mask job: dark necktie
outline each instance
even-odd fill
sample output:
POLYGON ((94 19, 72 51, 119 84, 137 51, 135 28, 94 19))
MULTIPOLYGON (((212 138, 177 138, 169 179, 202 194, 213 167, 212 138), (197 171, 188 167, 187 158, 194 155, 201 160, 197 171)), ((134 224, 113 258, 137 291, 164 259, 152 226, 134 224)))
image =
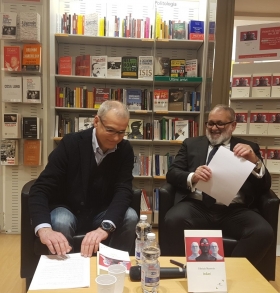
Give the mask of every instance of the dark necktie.
MULTIPOLYGON (((204 204, 208 207, 210 207, 215 204, 216 200, 217 199, 215 199, 209 195, 203 192, 202 193, 202 200, 204 204)), ((206 164, 208 165, 216 153, 218 149, 222 144, 218 144, 217 146, 216 144, 210 152, 208 156, 207 162, 206 164)))

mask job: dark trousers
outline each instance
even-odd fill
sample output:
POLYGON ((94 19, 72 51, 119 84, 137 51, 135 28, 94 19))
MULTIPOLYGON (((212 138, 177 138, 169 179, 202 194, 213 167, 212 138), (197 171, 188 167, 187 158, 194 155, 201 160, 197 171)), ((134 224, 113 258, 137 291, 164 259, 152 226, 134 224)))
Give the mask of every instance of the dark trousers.
POLYGON ((268 250, 274 237, 272 228, 264 218, 255 211, 248 208, 241 204, 232 204, 228 206, 220 205, 215 204, 212 208, 207 208, 201 201, 193 199, 185 199, 172 207, 167 213, 165 217, 165 224, 168 234, 168 243, 170 255, 185 255, 184 230, 222 230, 222 235, 239 240, 231 255, 233 257, 245 257, 255 266, 260 262, 268 250))

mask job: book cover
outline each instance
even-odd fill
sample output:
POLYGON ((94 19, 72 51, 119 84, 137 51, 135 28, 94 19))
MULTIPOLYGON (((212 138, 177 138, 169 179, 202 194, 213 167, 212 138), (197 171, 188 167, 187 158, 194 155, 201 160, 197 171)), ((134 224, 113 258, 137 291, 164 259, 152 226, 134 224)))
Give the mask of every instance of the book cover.
POLYGON ((22 71, 39 72, 41 72, 41 44, 25 44, 23 45, 22 54, 22 71))
POLYGON ((188 39, 191 40, 203 40, 204 38, 204 21, 192 20, 190 20, 189 23, 189 32, 188 30, 189 35, 188 39))
POLYGON ((92 127, 94 126, 94 117, 92 116, 79 116, 78 119, 78 131, 82 131, 92 127))
POLYGON ((15 12, 1 12, 0 15, 0 24, 2 29, 1 30, 1 39, 16 39, 17 29, 17 13, 15 12))
POLYGON ((236 116, 235 117, 236 123, 236 127, 234 131, 234 134, 247 134, 248 132, 248 112, 246 111, 235 111, 236 116))
POLYGON ((138 59, 137 57, 127 56, 123 56, 122 59, 121 76, 121 78, 138 78, 138 59))
POLYGON ((41 77, 39 76, 24 76, 22 77, 23 99, 23 103, 41 103, 41 77))
POLYGON ((270 97, 271 93, 271 74, 269 73, 265 73, 263 74, 253 74, 252 89, 252 97, 261 97, 265 98, 266 97, 270 97))
POLYGON ((171 88, 170 87, 169 92, 168 111, 183 111, 184 105, 184 96, 185 90, 182 88, 171 88))
POLYGON ((63 75, 72 75, 72 57, 70 56, 61 56, 63 57, 59 57, 58 62, 58 74, 63 75))
POLYGON ((170 76, 173 77, 184 77, 185 73, 185 59, 170 59, 170 76))
POLYGON ((196 59, 192 59, 190 60, 186 60, 185 69, 185 76, 188 77, 197 77, 198 75, 198 60, 196 59))
POLYGON ((107 56, 91 56, 91 76, 93 77, 106 78, 107 76, 107 56))
POLYGON ((138 64, 138 78, 140 79, 149 80, 153 80, 153 56, 139 56, 138 59, 139 63, 138 64))
POLYGON ((186 26, 185 22, 174 22, 173 27, 172 34, 173 32, 172 38, 175 39, 186 39, 186 26))
POLYGON ((4 46, 4 56, 3 54, 4 60, 3 59, 4 70, 7 71, 13 71, 11 72, 17 71, 21 71, 21 47, 19 46, 4 46))
POLYGON ((22 138, 27 139, 40 139, 41 131, 40 117, 22 117, 22 138))
POLYGON ((85 14, 84 19, 84 35, 87 36, 98 36, 98 13, 92 13, 90 14, 85 14))
POLYGON ((127 89, 126 92, 126 100, 127 108, 130 110, 141 110, 142 106, 142 90, 140 89, 127 89))
POLYGON ((95 109, 99 109, 99 108, 102 103, 110 98, 110 89, 108 88, 96 88, 95 93, 95 100, 94 107, 95 109))
POLYGON ((144 123, 143 119, 129 119, 128 130, 127 128, 128 133, 127 138, 130 139, 143 139, 143 123, 144 123))
POLYGON ((4 139, 8 139, 21 138, 21 115, 18 113, 6 113, 2 114, 2 138, 4 139))
POLYGON ((256 111, 254 110, 250 112, 249 132, 249 134, 253 134, 266 135, 268 130, 268 119, 269 115, 268 111, 256 111))
POLYGON ((6 102, 17 103, 22 102, 22 79, 21 77, 5 76, 3 77, 2 78, 2 102, 6 102))
POLYGON ((23 145, 23 164, 26 166, 40 166, 41 164, 41 149, 42 141, 38 139, 27 139, 29 140, 24 140, 23 145))
POLYGON ((278 110, 270 110, 269 113, 268 122, 269 120, 268 127, 268 135, 275 135, 275 136, 279 135, 280 131, 280 111, 278 110))
POLYGON ((247 75, 234 75, 232 78, 232 90, 231 97, 248 97, 250 96, 251 80, 251 75, 247 75))
POLYGON ((27 11, 29 12, 19 12, 18 16, 17 27, 17 36, 18 40, 22 41, 35 42, 40 42, 40 32, 41 28, 40 23, 40 14, 36 12, 32 11, 27 11))
POLYGON ((122 57, 107 57, 107 77, 110 78, 121 78, 121 71, 122 57))
POLYGON ((18 140, 10 140, 6 139, 8 140, 1 140, 1 165, 7 165, 5 166, 12 165, 18 165, 18 140))
POLYGON ((275 97, 280 98, 280 73, 273 73, 272 78, 272 82, 271 97, 275 97))
POLYGON ((136 155, 134 155, 134 163, 132 175, 135 176, 140 176, 140 168, 139 157, 136 155))
POLYGON ((188 286, 188 292, 220 292, 227 293, 227 286, 225 265, 224 258, 224 252, 222 234, 222 230, 184 230, 184 237, 187 266, 188 286))
POLYGON ((174 136, 175 140, 183 141, 185 139, 189 137, 189 120, 175 120, 174 123, 174 136))
POLYGON ((154 90, 153 101, 153 110, 156 111, 168 111, 169 89, 156 89, 154 90))
POLYGON ((170 74, 170 58, 168 57, 156 57, 155 60, 155 76, 169 76, 170 74))
POLYGON ((280 147, 278 146, 267 146, 267 155, 266 166, 270 173, 271 172, 280 172, 280 147))

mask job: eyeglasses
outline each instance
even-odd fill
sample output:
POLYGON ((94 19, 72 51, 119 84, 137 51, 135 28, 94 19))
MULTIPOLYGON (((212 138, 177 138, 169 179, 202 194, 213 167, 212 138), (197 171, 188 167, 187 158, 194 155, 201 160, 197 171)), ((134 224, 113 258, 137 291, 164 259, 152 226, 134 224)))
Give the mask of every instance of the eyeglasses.
POLYGON ((200 246, 204 247, 205 246, 209 246, 209 243, 205 242, 207 243, 200 243, 200 246))
POLYGON ((211 121, 209 122, 205 122, 206 127, 209 128, 213 128, 215 126, 219 129, 224 129, 226 125, 227 125, 234 122, 234 119, 233 121, 227 122, 226 123, 220 122, 215 123, 211 121))
POLYGON ((99 119, 104 128, 107 133, 108 134, 113 136, 114 135, 118 135, 123 136, 128 135, 128 132, 124 131, 117 131, 111 128, 109 128, 105 125, 104 124, 101 118, 98 116, 99 119))

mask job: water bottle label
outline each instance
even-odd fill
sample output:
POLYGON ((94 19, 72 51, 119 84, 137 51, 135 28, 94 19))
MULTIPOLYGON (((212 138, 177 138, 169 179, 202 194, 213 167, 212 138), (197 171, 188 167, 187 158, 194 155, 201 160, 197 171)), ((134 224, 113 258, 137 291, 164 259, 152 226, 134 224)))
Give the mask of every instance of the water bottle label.
POLYGON ((144 243, 139 241, 136 242, 135 256, 137 260, 141 260, 142 256, 142 250, 144 243))
POLYGON ((159 285, 160 275, 159 269, 158 267, 150 266, 147 268, 143 268, 141 271, 141 276, 142 284, 145 284, 145 286, 150 287, 154 287, 159 285))

